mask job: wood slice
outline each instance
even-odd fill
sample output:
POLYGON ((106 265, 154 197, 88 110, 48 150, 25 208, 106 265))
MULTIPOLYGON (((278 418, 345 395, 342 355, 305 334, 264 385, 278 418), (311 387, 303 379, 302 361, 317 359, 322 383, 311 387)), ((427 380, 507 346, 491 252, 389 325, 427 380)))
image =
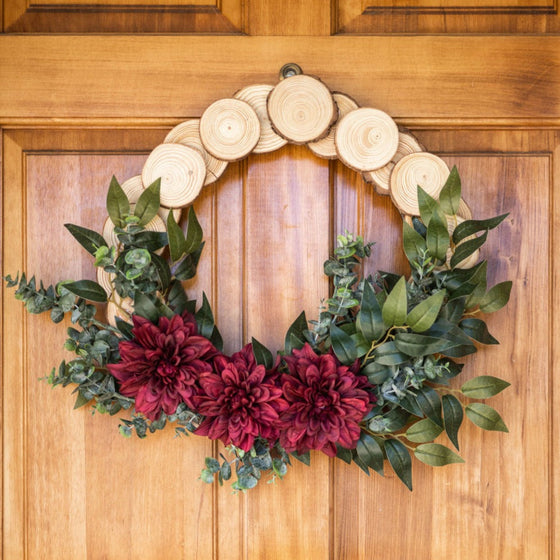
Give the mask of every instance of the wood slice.
POLYGON ((108 295, 111 295, 114 290, 114 286, 112 282, 115 278, 115 274, 106 272, 102 267, 97 267, 96 271, 97 281, 104 289, 108 295))
POLYGON ((247 156, 256 146, 260 138, 260 125, 258 116, 249 104, 239 99, 227 98, 216 101, 205 110, 200 121, 200 136, 205 149, 215 157, 227 161, 238 161, 247 156))
POLYGON ((394 204, 402 213, 419 216, 417 192, 417 186, 421 187, 436 200, 450 173, 448 166, 442 159, 428 152, 421 152, 404 156, 395 166, 392 172, 390 180, 391 197, 394 204))
POLYGON ((457 215, 465 220, 472 220, 473 216, 472 212, 470 208, 464 199, 461 199, 460 202, 459 207, 457 211, 457 215))
POLYGON ((337 108, 330 91, 320 80, 304 74, 290 77, 278 83, 268 96, 267 105, 268 115, 274 129, 279 135, 295 144, 304 144, 318 140, 326 136, 331 126, 337 118, 337 108))
POLYGON ((268 96, 275 87, 270 85, 257 84, 243 88, 234 95, 234 98, 244 101, 250 105, 257 115, 260 125, 260 137, 258 143, 252 151, 255 153, 266 153, 274 151, 286 145, 288 141, 274 132, 267 111, 267 100, 268 96))
POLYGON ((107 321, 111 326, 116 327, 116 319, 120 319, 131 324, 132 320, 131 317, 134 311, 133 299, 129 298, 121 298, 116 291, 113 291, 110 299, 107 305, 106 313, 107 317, 107 321))
POLYGON ((209 153, 204 147, 200 138, 200 130, 199 132, 200 119, 191 119, 178 125, 171 130, 164 139, 164 143, 175 143, 184 145, 194 149, 199 152, 203 159, 206 167, 206 174, 204 187, 216 181, 223 173, 227 167, 227 162, 216 158, 209 153))
MULTIPOLYGON (((136 204, 140 196, 144 190, 144 186, 141 175, 137 175, 124 182, 121 186, 131 204, 136 204)), ((163 207, 159 207, 158 214, 166 224, 167 221, 167 217, 171 209, 163 207)), ((182 213, 181 208, 174 208, 172 210, 176 223, 180 220, 182 213)))
MULTIPOLYGON (((308 143, 308 146, 317 156, 328 159, 336 159, 338 156, 335 144, 335 133, 337 125, 336 122, 330 129, 328 135, 324 138, 315 142, 308 143)), ((338 109, 338 120, 350 112, 358 108, 359 106, 357 102, 345 94, 341 93, 333 93, 332 95, 338 109)))
POLYGON ((378 169, 389 163, 396 154, 399 142, 399 132, 396 124, 391 117, 382 111, 370 108, 359 108, 349 113, 339 121, 335 135, 335 142, 338 155, 341 161, 351 168, 360 172, 378 169))
POLYGON ((156 178, 161 178, 160 202, 162 206, 169 208, 177 208, 186 206, 196 199, 203 185, 206 175, 206 170, 203 158, 195 149, 180 144, 168 143, 157 146, 148 157, 142 172, 142 180, 144 185, 150 185, 156 178))
POLYGON ((399 141, 397 151, 389 163, 379 169, 371 171, 366 171, 362 174, 365 181, 369 183, 373 183, 377 193, 383 195, 390 195, 390 177, 393 169, 396 163, 405 156, 410 154, 424 151, 423 147, 411 133, 399 131, 399 141))

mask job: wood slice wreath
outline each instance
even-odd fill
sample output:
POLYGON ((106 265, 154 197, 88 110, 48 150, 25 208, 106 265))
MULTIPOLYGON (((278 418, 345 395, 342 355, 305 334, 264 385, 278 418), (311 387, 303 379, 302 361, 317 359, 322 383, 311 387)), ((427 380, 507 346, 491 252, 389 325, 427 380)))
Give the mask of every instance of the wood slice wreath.
POLYGON ((234 97, 215 101, 201 116, 176 126, 148 157, 141 174, 121 184, 113 177, 107 195, 108 218, 101 233, 68 223, 65 227, 94 259, 98 280, 65 281, 47 288, 24 275, 4 278, 30 313, 48 312, 55 323, 69 313, 73 324, 64 347, 78 357, 64 362, 47 377, 51 385, 75 385, 76 407, 91 405, 100 413, 132 413, 118 426, 125 437, 135 432, 141 439, 173 422, 178 435, 190 432, 224 442, 228 456, 208 457, 201 478, 206 482, 229 480, 235 474, 234 491, 255 487, 263 475, 282 479, 293 459, 309 464, 311 451, 318 451, 383 475, 386 460, 405 485, 412 490, 411 455, 433 467, 461 461, 457 434, 465 416, 482 429, 508 431, 497 410, 478 400, 496 395, 510 384, 490 374, 471 378, 456 389, 448 384, 464 367, 455 360, 476 352, 478 344, 497 344, 480 315, 500 310, 508 301, 512 284, 507 280, 487 289, 487 261, 479 259, 486 238, 508 215, 475 221, 462 195, 458 170, 423 148, 410 132, 402 131, 384 111, 359 106, 344 93, 332 94, 321 80, 302 74, 296 65, 286 65, 282 80, 275 86, 259 84, 242 89, 234 97), (338 236, 336 249, 323 267, 334 288, 315 320, 308 322, 303 312, 287 330, 284 349, 274 354, 255 339, 229 357, 222 352, 222 339, 205 295, 200 306, 186 296, 183 284, 194 278, 205 241, 192 204, 203 186, 218 178, 227 162, 280 148, 288 142, 306 145, 320 157, 337 157, 390 197, 403 216, 403 248, 412 269, 408 278, 384 272, 363 279, 361 262, 370 255, 373 244, 349 233, 338 236), (175 210, 189 206, 183 227, 175 210), (456 451, 441 442, 445 435, 456 451))

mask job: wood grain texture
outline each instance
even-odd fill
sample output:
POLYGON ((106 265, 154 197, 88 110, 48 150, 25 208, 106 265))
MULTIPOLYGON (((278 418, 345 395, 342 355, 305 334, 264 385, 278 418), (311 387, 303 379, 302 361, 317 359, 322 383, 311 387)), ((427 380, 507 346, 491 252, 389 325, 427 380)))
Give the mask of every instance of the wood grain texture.
POLYGON ((493 37, 491 42, 482 37, 395 37, 389 42, 383 37, 341 37, 334 39, 319 37, 198 37, 136 36, 116 37, 109 41, 99 36, 62 36, 52 37, 0 36, 0 81, 11 85, 0 92, 0 120, 53 115, 64 117, 174 118, 200 115, 212 101, 232 95, 243 86, 254 83, 275 83, 280 66, 289 61, 300 62, 305 72, 320 76, 331 90, 349 93, 360 105, 381 109, 395 118, 430 118, 527 119, 560 122, 560 37, 493 37), (173 79, 153 79, 162 75, 161 60, 173 69, 173 79), (372 88, 374 82, 392 86, 372 88), (362 54, 375 51, 374 59, 362 54), (132 96, 129 84, 136 84, 132 96), (515 52, 515 65, 510 63, 515 52))

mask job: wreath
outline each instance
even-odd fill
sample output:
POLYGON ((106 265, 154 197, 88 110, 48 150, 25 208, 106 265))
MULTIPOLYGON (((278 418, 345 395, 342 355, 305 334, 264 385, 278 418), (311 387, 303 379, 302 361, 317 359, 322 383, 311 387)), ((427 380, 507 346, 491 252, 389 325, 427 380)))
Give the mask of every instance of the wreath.
POLYGON ((122 435, 144 437, 172 423, 178 435, 194 434, 223 442, 225 454, 207 458, 201 480, 222 482, 235 476, 233 491, 251 489, 261 478, 282 479, 294 458, 309 465, 312 449, 383 475, 386 460, 403 483, 412 491, 412 456, 434 467, 463 461, 458 454, 458 432, 465 416, 481 429, 508 431, 497 410, 479 401, 498 394, 510 384, 490 375, 474 377, 457 389, 448 384, 464 367, 455 360, 478 351, 476 344, 498 344, 479 315, 494 312, 508 303, 511 287, 509 280, 487 288, 487 262, 478 254, 488 235, 508 214, 475 221, 461 195, 461 183, 456 167, 450 171, 443 160, 425 151, 410 132, 399 128, 387 114, 372 108, 360 108, 348 95, 333 93, 318 79, 303 74, 294 64, 285 66, 277 86, 248 86, 229 99, 216 100, 201 116, 176 126, 148 157, 141 175, 121 184, 113 177, 107 193, 107 218, 102 234, 70 223, 64 226, 94 259, 98 280, 62 281, 48 288, 23 274, 4 279, 31 314, 47 312, 56 324, 69 314, 71 323, 65 348, 77 356, 55 368, 46 379, 51 385, 74 385, 75 409, 89 404, 96 412, 113 415, 131 412, 118 426, 122 435), (204 185, 217 180, 229 162, 276 149, 289 142, 308 145, 319 157, 336 158, 357 171, 382 194, 389 194, 403 216, 403 248, 412 269, 408 278, 383 271, 363 278, 363 260, 370 256, 373 244, 347 232, 337 237, 337 248, 323 266, 333 288, 329 298, 321 302, 319 317, 309 322, 303 312, 287 330, 284 348, 275 354, 254 338, 233 355, 223 354, 221 337, 205 294, 200 306, 187 297, 188 282, 194 278, 204 245, 203 234, 192 204, 204 185), (444 432, 456 451, 436 440, 444 432), (180 226, 180 211, 188 206, 188 217, 180 226))

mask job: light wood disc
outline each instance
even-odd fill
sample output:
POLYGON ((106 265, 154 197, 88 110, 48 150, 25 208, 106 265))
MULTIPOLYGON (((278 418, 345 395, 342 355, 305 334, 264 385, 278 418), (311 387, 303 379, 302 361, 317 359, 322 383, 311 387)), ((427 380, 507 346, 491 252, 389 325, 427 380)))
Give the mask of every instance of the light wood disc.
POLYGON ((107 305, 106 313, 107 317, 107 321, 111 326, 116 327, 116 319, 120 319, 126 322, 130 323, 132 322, 131 318, 134 311, 133 299, 129 298, 121 298, 116 291, 113 291, 111 297, 107 305))
POLYGON ((178 125, 171 130, 164 139, 164 143, 175 143, 184 145, 194 149, 199 152, 203 159, 206 167, 206 174, 204 186, 208 185, 216 181, 223 173, 227 167, 227 162, 216 158, 209 153, 204 147, 200 138, 200 119, 191 119, 178 125))
MULTIPOLYGON (((141 175, 137 175, 124 182, 121 186, 131 204, 136 204, 140 196, 144 190, 144 186, 141 175)), ((171 210, 171 209, 164 207, 160 207, 158 214, 166 224, 168 214, 171 210)), ((176 223, 180 220, 182 213, 181 208, 173 208, 172 210, 176 223)))
POLYGON ((206 174, 206 168, 202 156, 194 149, 180 144, 168 143, 157 146, 148 157, 142 172, 142 180, 144 185, 150 185, 156 178, 161 178, 160 202, 163 207, 176 208, 186 206, 196 199, 203 185, 206 174))
POLYGON ((267 99, 274 86, 261 84, 257 84, 248 86, 235 93, 234 98, 244 101, 250 105, 257 115, 260 125, 260 137, 258 143, 252 151, 255 153, 266 153, 274 151, 282 147, 287 144, 287 140, 274 132, 267 111, 267 99))
POLYGON ((267 107, 269 118, 275 131, 284 138, 296 144, 303 144, 321 139, 327 135, 330 128, 337 118, 337 108, 330 91, 320 80, 304 74, 289 77, 277 84, 268 96, 267 107))
POLYGON ((390 180, 391 197, 395 206, 404 214, 420 215, 418 204, 417 187, 421 187, 430 195, 437 200, 441 190, 450 173, 448 166, 442 159, 428 152, 420 152, 404 156, 395 166, 392 172, 390 180))
POLYGON ((96 271, 97 281, 104 289, 108 295, 112 294, 114 287, 112 281, 115 277, 115 274, 106 272, 102 267, 97 267, 96 271))
POLYGON ((378 169, 389 163, 396 154, 399 142, 399 136, 398 127, 391 117, 382 111, 371 108, 359 108, 349 113, 339 121, 335 135, 335 143, 339 158, 349 167, 360 172, 378 169))
POLYGON ((258 116, 249 104, 239 99, 227 98, 216 101, 205 110, 200 121, 200 136, 205 149, 215 157, 227 161, 236 161, 244 158, 254 149, 260 138, 260 125, 258 116))
POLYGON ((377 170, 363 172, 363 177, 366 182, 374 184, 375 189, 378 194, 386 195, 390 195, 390 177, 393 169, 396 163, 405 156, 410 154, 424 151, 423 147, 413 135, 407 132, 399 132, 399 141, 397 151, 389 163, 377 170))
MULTIPOLYGON (((328 135, 324 138, 315 142, 308 143, 308 147, 319 157, 330 159, 336 159, 338 156, 335 144, 335 133, 337 125, 336 122, 330 129, 328 135)), ((345 94, 341 93, 333 93, 332 95, 338 109, 338 120, 350 112, 358 108, 359 106, 357 102, 345 94)))
POLYGON ((457 215, 465 220, 472 220, 473 216, 472 212, 470 208, 464 199, 461 199, 460 202, 459 207, 457 211, 457 215))

